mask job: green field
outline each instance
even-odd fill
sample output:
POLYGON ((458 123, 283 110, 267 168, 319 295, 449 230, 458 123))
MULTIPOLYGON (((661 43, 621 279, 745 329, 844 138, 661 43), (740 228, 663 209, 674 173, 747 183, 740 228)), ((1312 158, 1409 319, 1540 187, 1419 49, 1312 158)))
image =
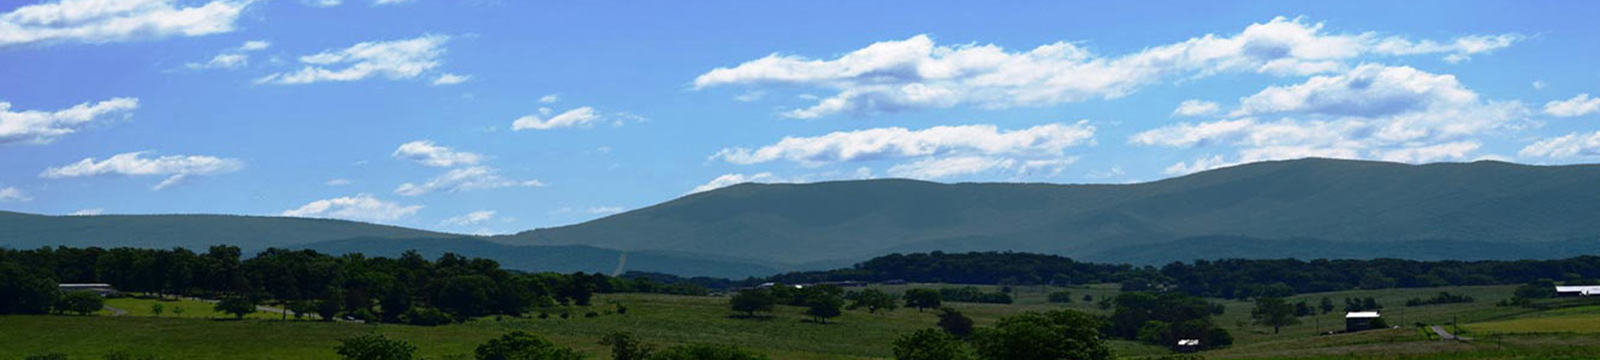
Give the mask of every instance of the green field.
MULTIPOLYGON (((158 317, 212 319, 220 319, 233 318, 233 315, 214 311, 214 304, 190 299, 176 299, 168 298, 160 299, 127 297, 106 299, 106 306, 118 309, 127 312, 124 316, 155 317, 152 305, 161 303, 165 311, 158 317), (182 307, 182 314, 175 313, 174 308, 182 307)), ((279 319, 280 315, 261 312, 256 312, 246 316, 247 319, 279 319)), ((110 316, 114 313, 109 310, 102 310, 96 314, 103 316, 110 316)))
MULTIPOLYGON (((0 360, 50 352, 62 352, 74 359, 96 359, 110 351, 156 354, 168 359, 337 359, 333 351, 339 338, 373 332, 410 341, 429 359, 468 358, 475 345, 513 330, 525 330, 581 350, 596 359, 610 358, 606 350, 595 342, 605 334, 627 330, 654 344, 703 343, 735 344, 782 359, 870 359, 891 357, 890 344, 899 335, 936 324, 934 313, 902 308, 892 312, 849 311, 827 324, 804 323, 801 308, 781 307, 772 319, 731 318, 726 298, 636 294, 612 294, 599 296, 592 307, 553 308, 550 318, 483 318, 467 323, 436 327, 275 320, 277 316, 260 312, 243 321, 223 320, 195 301, 161 301, 169 307, 181 303, 187 310, 183 318, 149 316, 150 299, 111 299, 107 304, 130 312, 124 316, 0 316, 0 360), (629 308, 626 314, 613 313, 618 303, 629 308), (602 314, 591 319, 582 315, 590 310, 602 314), (560 319, 561 311, 571 312, 572 318, 560 319)), ((1303 318, 1301 325, 1287 327, 1278 335, 1269 328, 1249 324, 1249 302, 1219 300, 1227 309, 1216 321, 1236 336, 1236 346, 1202 353, 1209 359, 1256 358, 1351 359, 1447 359, 1582 358, 1600 351, 1600 338, 1586 333, 1600 331, 1600 307, 1591 306, 1542 311, 1493 305, 1511 294, 1511 285, 1422 289, 1398 289, 1342 292, 1295 296, 1314 304, 1325 295, 1339 302, 1345 297, 1375 297, 1386 306, 1383 314, 1402 329, 1324 336, 1314 334, 1342 326, 1342 311, 1303 318), (1481 339, 1470 343, 1430 340, 1409 323, 1446 324, 1458 318, 1464 331, 1481 339), (1403 307, 1405 299, 1431 296, 1442 290, 1476 297, 1475 303, 1403 307), (1530 329, 1544 329, 1559 333, 1522 334, 1530 329)), ((1080 299, 1091 294, 1096 300, 1117 294, 1115 284, 1067 288, 1017 287, 1015 305, 947 303, 972 317, 981 326, 1019 312, 1068 308, 1102 314, 1106 312, 1080 299), (1074 303, 1052 305, 1044 300, 1049 291, 1072 291, 1074 303)), ((1126 358, 1154 358, 1168 353, 1164 348, 1132 342, 1113 341, 1118 354, 1126 358)), ((891 292, 932 285, 881 286, 891 292)))

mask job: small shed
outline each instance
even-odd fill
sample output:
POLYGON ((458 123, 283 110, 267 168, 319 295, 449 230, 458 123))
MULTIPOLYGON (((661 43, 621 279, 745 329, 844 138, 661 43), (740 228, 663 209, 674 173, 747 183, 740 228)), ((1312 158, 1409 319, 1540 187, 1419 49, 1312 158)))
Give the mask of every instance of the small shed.
POLYGON ((117 293, 116 289, 109 284, 101 283, 64 283, 58 285, 58 290, 65 292, 91 292, 103 296, 113 295, 117 293))
POLYGON ((1379 312, 1371 311, 1369 312, 1348 312, 1345 317, 1346 321, 1346 332, 1354 332, 1372 329, 1372 323, 1376 320, 1381 318, 1379 312))
POLYGON ((1200 347, 1200 339, 1181 339, 1177 341, 1175 349, 1177 352, 1184 353, 1190 353, 1198 351, 1200 347))
POLYGON ((1569 297, 1592 296, 1600 296, 1600 286, 1594 286, 1556 286, 1556 297, 1569 297))

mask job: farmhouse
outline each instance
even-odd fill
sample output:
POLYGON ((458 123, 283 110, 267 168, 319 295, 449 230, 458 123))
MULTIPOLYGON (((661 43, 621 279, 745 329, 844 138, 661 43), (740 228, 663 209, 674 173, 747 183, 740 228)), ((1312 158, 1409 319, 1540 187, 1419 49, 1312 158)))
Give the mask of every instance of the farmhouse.
POLYGON ((103 296, 111 295, 118 292, 110 284, 100 283, 65 283, 58 285, 58 289, 63 292, 91 292, 103 296))
POLYGON ((1594 286, 1556 286, 1556 297, 1562 297, 1595 296, 1600 296, 1600 286, 1594 286))
POLYGON ((1372 329, 1373 322, 1381 318, 1381 316, 1378 312, 1373 311, 1369 312, 1348 312, 1346 316, 1346 332, 1354 332, 1372 329))

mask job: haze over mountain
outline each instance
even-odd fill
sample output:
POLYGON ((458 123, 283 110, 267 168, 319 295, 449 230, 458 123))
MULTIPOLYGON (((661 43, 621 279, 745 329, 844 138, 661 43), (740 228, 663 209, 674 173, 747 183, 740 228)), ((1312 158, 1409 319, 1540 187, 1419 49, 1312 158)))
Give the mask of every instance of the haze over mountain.
MULTIPOLYGON (((794 263, 835 259, 859 259, 891 252, 931 251, 1008 250, 1054 253, 1093 260, 1102 256, 1123 261, 1146 262, 1126 248, 1147 248, 1183 238, 1217 235, 1245 236, 1262 239, 1317 239, 1347 244, 1428 240, 1445 244, 1457 242, 1524 244, 1600 237, 1600 198, 1600 165, 1534 166, 1491 161, 1418 165, 1352 160, 1304 159, 1247 164, 1146 183, 1119 185, 984 183, 945 184, 910 180, 873 180, 794 184, 745 184, 691 195, 665 203, 575 225, 530 231, 491 239, 512 244, 582 244, 626 250, 669 250, 794 263)), ((1452 257, 1451 253, 1493 255, 1441 245, 1435 256, 1452 257)), ((1296 254, 1311 257, 1349 254, 1310 251, 1296 254)), ((1236 251, 1223 251, 1228 257, 1253 255, 1236 251)), ((1391 256, 1369 251, 1370 256, 1391 256)))
POLYGON ((793 184, 744 184, 693 194, 653 206, 573 225, 484 238, 339 220, 215 215, 147 215, 49 216, 0 212, 0 247, 29 248, 48 245, 167 248, 235 244, 249 250, 282 247, 388 255, 415 248, 431 256, 450 251, 499 260, 508 267, 522 270, 612 272, 625 252, 629 254, 626 269, 736 278, 785 270, 831 268, 891 252, 1010 250, 1059 254, 1092 261, 1152 264, 1199 258, 1242 257, 1472 259, 1558 258, 1600 252, 1600 169, 1600 165, 1534 166, 1489 161, 1419 165, 1347 160, 1305 159, 1248 164, 1147 183, 1082 185, 1022 183, 941 183, 892 179, 793 184))

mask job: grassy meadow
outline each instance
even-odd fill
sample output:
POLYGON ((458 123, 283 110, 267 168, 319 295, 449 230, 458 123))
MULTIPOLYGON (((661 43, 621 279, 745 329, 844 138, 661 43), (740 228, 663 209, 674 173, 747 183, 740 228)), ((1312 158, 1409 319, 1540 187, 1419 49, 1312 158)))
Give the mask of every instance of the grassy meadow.
MULTIPOLYGON (((537 311, 524 318, 481 318, 470 322, 437 327, 276 320, 276 314, 257 313, 242 321, 224 320, 206 304, 189 300, 111 299, 107 304, 129 312, 123 316, 0 316, 0 359, 18 359, 31 354, 61 352, 73 359, 95 359, 112 351, 159 355, 166 359, 338 359, 333 350, 339 338, 373 332, 408 341, 427 359, 469 359, 474 346, 515 329, 536 333, 600 359, 610 358, 606 349, 596 343, 602 335, 626 330, 653 344, 704 343, 735 344, 781 359, 879 359, 892 357, 891 342, 902 334, 936 325, 935 312, 905 308, 873 314, 857 309, 823 324, 805 322, 802 308, 781 306, 771 318, 741 319, 727 309, 727 298, 637 294, 598 295, 593 306, 549 309, 550 318, 540 319, 537 311), (169 310, 158 319, 150 314, 150 304, 161 301, 169 310), (170 314, 174 304, 187 310, 181 319, 170 314), (619 304, 628 308, 625 314, 615 313, 619 304), (591 310, 601 315, 591 318, 583 315, 591 310)), ((1385 306, 1383 313, 1397 329, 1325 336, 1316 333, 1343 327, 1342 309, 1301 319, 1302 323, 1273 334, 1271 328, 1250 324, 1248 302, 1213 299, 1227 309, 1216 321, 1236 336, 1235 346, 1202 353, 1207 359, 1451 359, 1582 358, 1600 350, 1600 306, 1574 307, 1543 311, 1493 305, 1511 295, 1513 285, 1419 289, 1367 290, 1298 295, 1290 299, 1315 305, 1326 295, 1341 307, 1345 297, 1374 297, 1385 306), (1432 340, 1411 323, 1447 324, 1457 319, 1464 334, 1479 340, 1462 342, 1432 340), (1405 299, 1431 297, 1442 290, 1477 298, 1473 303, 1404 307, 1405 299)), ((945 303, 972 317, 979 326, 989 325, 1001 317, 1022 312, 1067 308, 1098 314, 1108 313, 1081 298, 1088 294, 1096 301, 1118 294, 1115 283, 1075 287, 1017 287, 1015 304, 945 303), (1071 291, 1075 302, 1055 305, 1045 300, 1051 291, 1071 291)), ((1156 358, 1169 353, 1165 348, 1133 342, 1112 341, 1119 355, 1128 359, 1156 358)), ((915 284, 879 287, 892 293, 912 288, 948 286, 915 284)))

